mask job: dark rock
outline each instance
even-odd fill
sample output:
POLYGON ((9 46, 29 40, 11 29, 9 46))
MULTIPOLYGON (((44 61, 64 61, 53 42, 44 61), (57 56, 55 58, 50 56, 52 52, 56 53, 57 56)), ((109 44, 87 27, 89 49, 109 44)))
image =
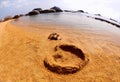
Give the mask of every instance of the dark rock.
POLYGON ((20 15, 16 15, 12 18, 15 19, 16 19, 20 17, 20 15))
POLYGON ((39 11, 37 10, 33 10, 27 14, 25 15, 35 15, 39 14, 39 11))
POLYGON ((25 15, 25 16, 29 16, 29 13, 28 13, 26 14, 25 15))
POLYGON ((64 12, 72 12, 72 10, 64 10, 64 12))
POLYGON ((103 20, 105 19, 95 17, 96 20, 105 21, 107 20, 103 20))
POLYGON ((21 17, 25 15, 21 14, 19 16, 21 17))
POLYGON ((63 12, 63 10, 56 6, 55 6, 50 9, 53 9, 57 11, 55 12, 63 12))
POLYGON ((85 11, 81 10, 76 11, 78 12, 85 13, 83 12, 85 11))
POLYGON ((96 14, 94 15, 101 16, 101 14, 100 14, 96 14))
POLYGON ((5 21, 9 20, 14 18, 12 16, 8 16, 4 18, 4 22, 5 21))
POLYGON ((119 22, 114 19, 111 18, 109 19, 115 22, 119 22))
POLYGON ((120 28, 120 25, 116 23, 111 22, 105 19, 95 17, 96 20, 99 20, 110 24, 120 28))
POLYGON ((40 11, 40 13, 52 13, 57 11, 53 9, 48 9, 40 11))
POLYGON ((41 10, 42 12, 42 8, 36 8, 32 10, 36 10, 40 12, 41 10))
POLYGON ((53 40, 61 40, 60 36, 58 35, 60 34, 54 33, 53 33, 49 35, 48 39, 53 40))

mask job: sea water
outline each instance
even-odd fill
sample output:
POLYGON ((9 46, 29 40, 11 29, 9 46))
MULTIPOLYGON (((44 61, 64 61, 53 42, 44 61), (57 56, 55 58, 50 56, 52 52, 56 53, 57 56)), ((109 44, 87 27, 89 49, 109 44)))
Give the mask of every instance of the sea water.
MULTIPOLYGON (((89 14, 83 13, 78 13, 80 12, 76 13, 66 12, 62 12, 60 13, 48 13, 42 14, 31 16, 24 16, 12 22, 14 25, 18 25, 22 27, 33 27, 31 26, 35 27, 42 28, 41 25, 42 24, 47 25, 51 25, 62 26, 67 29, 68 28, 80 30, 86 30, 96 32, 101 32, 99 33, 106 32, 118 33, 119 34, 120 32, 120 28, 119 28, 108 23, 99 21, 100 20, 96 20, 93 18, 98 16, 94 16, 89 14)), ((48 26, 49 30, 50 29, 52 28, 48 26)), ((60 28, 55 28, 58 29, 60 28)), ((102 16, 101 18, 103 18, 102 16)))

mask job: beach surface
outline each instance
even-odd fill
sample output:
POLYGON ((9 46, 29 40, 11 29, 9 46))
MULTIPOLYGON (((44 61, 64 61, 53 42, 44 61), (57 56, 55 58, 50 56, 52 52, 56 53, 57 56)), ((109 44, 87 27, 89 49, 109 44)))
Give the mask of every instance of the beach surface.
POLYGON ((116 32, 106 31, 100 32, 102 31, 97 31, 91 30, 93 31, 85 30, 86 29, 81 30, 70 28, 64 28, 64 26, 47 25, 41 24, 41 28, 26 27, 26 28, 11 24, 11 21, 8 21, 0 23, 0 82, 119 82, 120 80, 120 28, 116 34, 116 32), (64 74, 62 71, 57 73, 57 72, 49 70, 49 66, 45 66, 45 61, 49 62, 51 65, 51 62, 56 62, 51 60, 49 57, 51 57, 56 54, 55 49, 55 47, 61 45, 65 45, 65 47, 71 48, 71 45, 74 45, 77 49, 78 50, 83 50, 81 51, 85 54, 82 55, 88 60, 82 60, 82 57, 75 56, 79 54, 73 53, 72 50, 74 51, 74 48, 68 50, 62 49, 63 48, 58 48, 58 54, 63 54, 63 55, 67 54, 68 55, 64 56, 66 59, 59 57, 54 57, 59 59, 55 59, 57 63, 61 66, 67 65, 72 66, 74 67, 75 63, 80 64, 82 63, 78 63, 79 61, 84 62, 88 61, 87 62, 84 66, 82 64, 82 69, 81 69, 75 73, 64 74), (52 33, 54 33, 54 32, 58 33, 62 39, 60 40, 48 40, 48 36, 52 33), (50 30, 49 27, 53 27, 50 30), (48 60, 45 59, 48 58, 48 60))

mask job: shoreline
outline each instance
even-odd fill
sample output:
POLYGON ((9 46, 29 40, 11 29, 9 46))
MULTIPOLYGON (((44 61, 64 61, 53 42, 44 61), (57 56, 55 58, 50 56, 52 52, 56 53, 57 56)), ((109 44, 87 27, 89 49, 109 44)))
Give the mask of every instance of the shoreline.
POLYGON ((105 22, 106 23, 114 26, 120 28, 120 23, 117 21, 111 18, 107 18, 102 16, 99 14, 91 14, 87 12, 85 12, 82 10, 74 11, 64 10, 64 11, 58 7, 54 6, 56 7, 53 7, 53 9, 47 9, 43 10, 40 8, 36 8, 26 14, 22 14, 13 16, 7 16, 2 20, 0 20, 0 22, 3 22, 14 19, 19 19, 20 17, 27 16, 35 16, 41 14, 57 13, 65 12, 68 13, 78 13, 82 14, 87 17, 92 19, 102 21, 100 22, 105 22))
MULTIPOLYGON (((69 29, 69 30, 62 29, 60 30, 55 29, 54 31, 49 29, 41 29, 25 28, 21 28, 17 26, 11 24, 10 21, 7 21, 3 23, 0 23, 0 51, 0 81, 6 82, 9 81, 14 82, 18 81, 29 82, 27 81, 36 82, 34 81, 43 82, 55 82, 64 81, 68 82, 79 81, 103 81, 107 82, 114 81, 116 82, 120 80, 119 76, 120 72, 120 45, 116 38, 113 37, 115 36, 108 35, 110 36, 105 36, 97 34, 91 33, 88 31, 78 31, 69 29), (89 61, 87 65, 81 70, 73 74, 63 75, 65 74, 58 74, 53 72, 49 70, 45 67, 44 62, 43 62, 45 58, 51 56, 55 54, 54 49, 56 45, 64 45, 62 44, 69 45, 73 45, 79 49, 81 49, 85 55, 85 57, 88 57, 89 61), (50 33, 54 33, 52 32, 57 32, 62 38, 62 40, 55 41, 51 41, 47 39, 50 33)), ((68 63, 71 65, 75 63, 70 63, 76 60, 77 63, 79 58, 75 56, 71 56, 69 52, 70 56, 65 56, 67 57, 69 61, 66 61, 65 64, 68 63)), ((63 54, 67 53, 62 50, 63 54)), ((50 27, 55 27, 56 29, 55 25, 50 27)))

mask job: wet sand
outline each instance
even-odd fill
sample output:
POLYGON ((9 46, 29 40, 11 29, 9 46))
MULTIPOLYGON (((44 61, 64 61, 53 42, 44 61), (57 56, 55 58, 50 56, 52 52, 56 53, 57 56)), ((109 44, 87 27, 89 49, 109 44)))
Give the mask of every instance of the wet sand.
MULTIPOLYGON (((119 33, 109 32, 110 31, 104 32, 94 31, 84 30, 86 29, 81 30, 70 28, 64 28, 63 26, 45 25, 41 24, 41 28, 25 27, 27 28, 16 26, 10 23, 10 21, 6 21, 8 22, 0 23, 0 82, 75 82, 73 81, 80 82, 119 82, 120 80, 120 35, 119 33), (51 65, 55 65, 51 63, 55 63, 56 66, 57 65, 62 67, 69 66, 77 66, 78 64, 82 65, 82 69, 78 70, 77 72, 73 73, 64 74, 64 72, 59 72, 51 71, 48 66, 45 65, 44 60, 45 62, 47 57, 48 58, 47 60, 51 65), (53 58, 58 58, 58 60, 56 59, 51 60, 50 57, 52 57, 56 54, 55 47, 61 45, 68 45, 69 49, 71 46, 69 45, 74 45, 78 50, 80 49, 84 53, 83 56, 86 58, 84 59, 81 57, 75 56, 77 55, 81 55, 80 53, 73 53, 72 50, 76 50, 72 47, 72 49, 65 50, 65 48, 58 48, 57 54, 64 55, 62 59, 61 55, 53 58), (49 33, 50 34, 54 32, 59 33, 62 40, 59 40, 54 41, 48 40, 49 33), (85 59, 86 59, 90 60, 84 65, 81 64, 86 61, 85 59), (53 27, 53 29, 49 29, 48 27, 53 27)), ((55 66, 50 66, 53 67, 55 66)))

